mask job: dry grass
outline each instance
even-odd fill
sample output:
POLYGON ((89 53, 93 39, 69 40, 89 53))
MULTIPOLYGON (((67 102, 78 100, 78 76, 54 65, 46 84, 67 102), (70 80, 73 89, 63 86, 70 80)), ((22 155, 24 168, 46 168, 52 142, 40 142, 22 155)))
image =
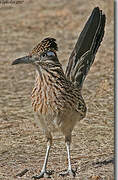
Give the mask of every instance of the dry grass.
MULTIPOLYGON (((34 126, 32 109, 30 103, 30 95, 34 81, 34 69, 29 66, 22 66, 12 67, 11 62, 17 57, 25 55, 42 39, 47 36, 51 36, 57 39, 57 43, 59 44, 59 57, 64 66, 64 67, 76 41, 79 33, 81 32, 87 18, 95 6, 98 6, 103 9, 107 17, 106 30, 104 40, 97 54, 95 62, 93 65, 85 82, 83 90, 83 95, 88 107, 87 117, 78 124, 73 132, 73 142, 71 147, 72 153, 72 164, 74 168, 78 167, 76 179, 83 180, 87 180, 91 179, 96 180, 110 180, 114 179, 113 163, 112 162, 114 154, 114 117, 113 86, 114 88, 113 79, 114 71, 113 67, 114 63, 113 52, 114 47, 113 30, 113 4, 112 0, 107 1, 91 0, 87 1, 83 0, 77 0, 73 1, 69 0, 65 0, 61 1, 57 0, 48 1, 48 0, 36 1, 28 0, 20 5, 13 5, 13 8, 1 5, 0 14, 1 33, 0 48, 0 180, 15 180, 20 178, 15 175, 27 168, 29 171, 20 179, 27 180, 31 179, 32 175, 39 173, 41 169, 45 152, 46 144, 44 140, 44 136, 38 127, 34 126)), ((54 143, 50 155, 48 167, 56 171, 52 177, 53 180, 61 179, 57 173, 67 166, 66 155, 66 150, 64 142, 64 137, 60 136, 54 136, 54 143)), ((68 177, 64 179, 72 179, 68 177)))

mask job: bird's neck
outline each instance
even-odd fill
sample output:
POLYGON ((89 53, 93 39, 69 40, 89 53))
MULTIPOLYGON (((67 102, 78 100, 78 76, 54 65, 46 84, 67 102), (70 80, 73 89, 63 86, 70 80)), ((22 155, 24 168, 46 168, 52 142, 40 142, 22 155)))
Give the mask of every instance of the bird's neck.
POLYGON ((37 68, 36 73, 36 83, 38 87, 40 83, 45 84, 49 85, 49 81, 50 83, 54 83, 60 80, 64 80, 63 79, 65 80, 66 78, 62 68, 61 64, 57 64, 59 65, 52 65, 48 68, 45 67, 41 68, 42 67, 37 68), (41 82, 39 83, 37 83, 37 80, 41 82))
POLYGON ((37 69, 36 74, 36 79, 34 88, 32 92, 32 104, 34 111, 41 111, 39 112, 44 113, 48 110, 47 109, 51 108, 51 106, 55 106, 56 105, 52 104, 56 102, 56 96, 57 88, 60 88, 60 90, 63 86, 66 78, 65 77, 63 70, 61 66, 55 66, 48 69, 37 69))

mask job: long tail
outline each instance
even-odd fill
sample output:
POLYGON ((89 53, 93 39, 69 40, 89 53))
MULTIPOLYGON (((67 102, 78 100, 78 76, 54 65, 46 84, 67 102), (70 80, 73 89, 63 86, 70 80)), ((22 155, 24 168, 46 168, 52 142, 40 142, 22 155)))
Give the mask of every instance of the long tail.
POLYGON ((106 19, 104 14, 102 14, 102 11, 97 7, 93 9, 92 13, 84 27, 84 28, 80 35, 69 59, 65 74, 68 80, 73 81, 76 86, 80 88, 82 88, 83 83, 86 76, 90 68, 94 61, 95 57, 95 56, 103 38, 104 34, 105 21, 106 19))

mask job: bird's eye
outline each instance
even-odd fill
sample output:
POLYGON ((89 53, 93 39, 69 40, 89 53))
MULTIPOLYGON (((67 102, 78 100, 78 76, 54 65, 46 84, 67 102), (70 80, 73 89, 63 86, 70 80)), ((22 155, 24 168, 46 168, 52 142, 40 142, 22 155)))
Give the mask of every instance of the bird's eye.
POLYGON ((47 57, 51 56, 55 56, 55 53, 51 51, 47 51, 47 52, 41 54, 40 57, 42 57, 42 58, 47 56, 47 57))
POLYGON ((46 57, 46 53, 43 53, 39 56, 42 57, 46 57))
POLYGON ((45 53, 41 55, 44 57, 47 55, 45 53))

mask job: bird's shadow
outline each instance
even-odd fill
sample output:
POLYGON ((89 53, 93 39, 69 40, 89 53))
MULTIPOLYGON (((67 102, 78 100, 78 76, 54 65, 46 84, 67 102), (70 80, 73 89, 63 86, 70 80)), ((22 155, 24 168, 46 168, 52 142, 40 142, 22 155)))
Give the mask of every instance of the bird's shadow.
POLYGON ((110 158, 112 159, 102 161, 98 161, 91 164, 97 168, 98 167, 102 167, 100 166, 106 165, 110 163, 114 164, 114 158, 110 158))

